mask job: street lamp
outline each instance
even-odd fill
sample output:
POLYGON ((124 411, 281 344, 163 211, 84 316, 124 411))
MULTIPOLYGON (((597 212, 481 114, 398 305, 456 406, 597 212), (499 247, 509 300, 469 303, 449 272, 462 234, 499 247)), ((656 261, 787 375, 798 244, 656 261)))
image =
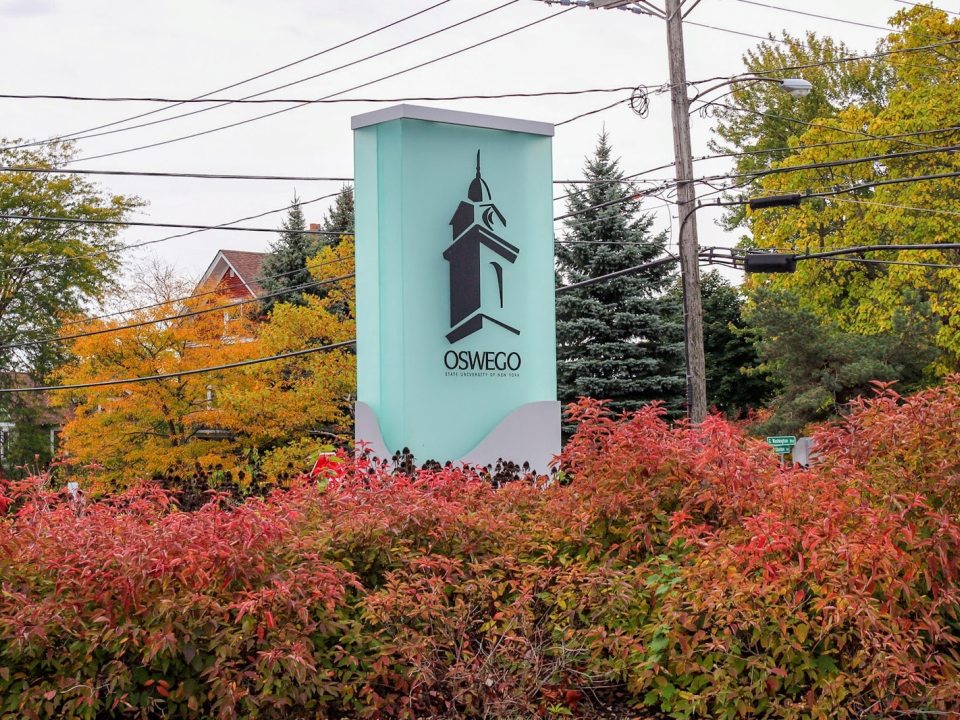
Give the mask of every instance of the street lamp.
MULTIPOLYGON (((685 66, 682 21, 702 0, 695 0, 685 10, 681 7, 686 0, 664 0, 660 8, 654 0, 540 0, 548 4, 570 5, 608 10, 613 9, 648 15, 664 20, 666 29, 673 126, 677 203, 678 216, 681 220, 678 235, 678 243, 684 315, 688 412, 689 420, 697 426, 705 419, 707 410, 702 301, 699 270, 700 251, 694 214, 698 208, 694 184, 689 116, 691 102, 714 88, 698 91, 694 98, 689 97, 685 66)), ((777 84, 795 99, 809 94, 812 88, 810 82, 797 78, 780 79, 758 75, 745 75, 725 79, 715 88, 738 82, 769 82, 777 84)))
POLYGON ((802 98, 808 95, 812 89, 812 84, 804 79, 796 78, 787 78, 779 81, 781 88, 793 98, 802 98))
POLYGON ((704 95, 714 90, 739 82, 767 82, 775 84, 792 97, 798 99, 809 95, 813 87, 810 82, 801 78, 776 78, 759 75, 743 75, 727 78, 717 84, 703 90, 698 90, 694 97, 690 98, 691 103, 698 100, 704 95))

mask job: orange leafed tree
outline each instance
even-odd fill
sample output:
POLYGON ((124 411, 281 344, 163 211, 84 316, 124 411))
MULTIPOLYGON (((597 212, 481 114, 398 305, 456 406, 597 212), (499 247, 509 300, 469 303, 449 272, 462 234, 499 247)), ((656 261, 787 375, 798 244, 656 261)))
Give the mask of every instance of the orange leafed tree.
MULTIPOLYGON (((270 476, 281 470, 308 470, 322 445, 349 443, 352 403, 355 396, 355 356, 352 346, 232 369, 121 385, 80 389, 59 395, 60 402, 74 405, 75 415, 64 428, 62 447, 71 473, 87 475, 90 490, 107 491, 166 473, 190 473, 196 464, 229 471, 237 478, 239 469, 262 469, 270 476)), ((336 245, 324 247, 308 264, 314 277, 323 283, 320 296, 306 296, 305 305, 277 303, 268 319, 259 318, 257 304, 220 309, 229 300, 213 295, 182 302, 170 301, 113 322, 96 321, 67 327, 69 334, 92 333, 69 341, 74 360, 61 371, 62 384, 79 384, 187 371, 349 341, 354 338, 353 237, 345 236, 336 245), (213 311, 168 321, 163 318, 206 309, 213 311), (142 327, 119 329, 143 321, 142 327)))
MULTIPOLYGON (((236 440, 203 440, 204 436, 218 436, 220 410, 216 407, 217 388, 229 378, 241 379, 243 375, 233 370, 118 385, 80 389, 59 395, 60 402, 74 405, 75 414, 63 429, 63 451, 72 466, 95 466, 93 489, 109 490, 192 463, 223 463, 238 451, 236 440)), ((223 297, 207 296, 182 303, 170 302, 125 317, 122 321, 98 321, 66 327, 72 334, 93 333, 72 340, 69 347, 74 360, 60 372, 62 384, 80 384, 181 372, 249 359, 258 355, 253 318, 245 306, 215 310, 190 317, 168 320, 163 318, 227 304, 223 297), (143 322, 147 324, 126 330, 121 327, 143 322)))

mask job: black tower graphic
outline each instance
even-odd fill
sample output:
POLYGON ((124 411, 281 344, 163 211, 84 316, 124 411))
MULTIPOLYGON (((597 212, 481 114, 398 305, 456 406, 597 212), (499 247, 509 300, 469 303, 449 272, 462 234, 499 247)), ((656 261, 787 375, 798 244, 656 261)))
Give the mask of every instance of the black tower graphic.
MULTIPOLYGON (((486 247, 508 263, 514 263, 520 250, 493 232, 497 226, 506 227, 507 221, 493 202, 488 184, 480 175, 480 151, 477 150, 476 177, 470 183, 466 201, 461 201, 451 221, 453 241, 442 255, 450 263, 450 324, 452 329, 446 336, 451 345, 481 329, 487 321, 518 335, 520 331, 482 312, 481 282, 484 269, 481 265, 481 246, 486 247)), ((503 264, 494 261, 489 263, 497 281, 498 295, 497 302, 500 308, 504 307, 503 264)))

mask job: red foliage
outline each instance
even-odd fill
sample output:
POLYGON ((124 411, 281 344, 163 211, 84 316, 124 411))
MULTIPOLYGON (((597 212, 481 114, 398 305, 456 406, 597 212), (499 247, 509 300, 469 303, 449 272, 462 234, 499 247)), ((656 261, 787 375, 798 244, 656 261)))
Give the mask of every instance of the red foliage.
POLYGON ((626 418, 612 418, 599 403, 583 402, 570 410, 580 429, 562 454, 560 478, 551 484, 512 483, 498 489, 470 470, 448 469, 397 476, 365 463, 337 465, 320 485, 305 479, 288 490, 235 506, 218 496, 197 512, 182 512, 165 492, 147 487, 91 504, 26 483, 0 487, 0 710, 3 718, 109 717, 520 717, 589 712, 596 704, 628 703, 683 717, 863 717, 904 712, 960 713, 960 526, 955 515, 960 391, 954 383, 905 399, 887 389, 817 437, 820 462, 809 470, 782 468, 768 448, 717 417, 698 428, 668 425, 653 407, 626 418))

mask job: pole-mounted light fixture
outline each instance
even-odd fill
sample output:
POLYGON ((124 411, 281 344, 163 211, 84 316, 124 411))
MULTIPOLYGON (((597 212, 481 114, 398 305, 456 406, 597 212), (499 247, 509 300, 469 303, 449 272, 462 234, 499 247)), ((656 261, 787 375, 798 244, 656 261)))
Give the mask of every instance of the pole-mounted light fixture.
POLYGON ((797 98, 801 98, 809 95, 812 90, 812 84, 804 79, 798 78, 787 78, 779 81, 780 87, 792 97, 797 98))
MULTIPOLYGON (((776 78, 758 75, 744 75, 725 79, 721 82, 702 90, 698 90, 690 102, 696 101, 711 91, 739 82, 766 82, 775 84, 792 97, 798 99, 809 95, 813 87, 810 82, 801 78, 776 78)), ((695 86, 698 83, 690 83, 695 86)))

